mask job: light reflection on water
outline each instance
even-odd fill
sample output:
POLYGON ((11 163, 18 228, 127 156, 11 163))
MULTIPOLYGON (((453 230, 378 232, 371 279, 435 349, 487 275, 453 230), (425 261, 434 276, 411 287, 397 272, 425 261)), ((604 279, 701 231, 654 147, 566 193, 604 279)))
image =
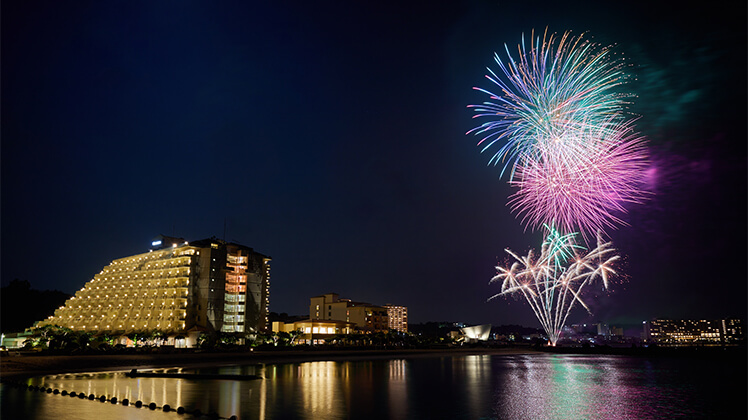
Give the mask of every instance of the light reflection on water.
MULTIPOLYGON (((507 356, 478 355, 363 361, 319 362, 166 370, 177 372, 259 375, 266 379, 248 381, 159 378, 127 378, 123 372, 53 375, 30 379, 29 384, 108 397, 155 404, 216 413, 225 418, 235 415, 241 419, 344 419, 348 418, 429 419, 436 418, 463 419, 554 419, 558 418, 621 419, 693 418, 745 416, 745 405, 740 402, 745 393, 745 371, 727 360, 685 359, 651 359, 616 356, 536 355, 507 356), (729 388, 724 385, 730 381, 740 385, 729 388)), ((62 418, 98 419, 102 418, 147 419, 174 418, 177 414, 16 389, 1 385, 0 390, 1 417, 37 419, 62 418)))
POLYGON ((712 359, 647 359, 612 356, 579 356, 568 355, 543 357, 521 356, 507 362, 508 372, 496 387, 496 414, 498 418, 571 419, 575 418, 596 419, 718 418, 745 418, 746 408, 743 396, 746 390, 745 363, 712 359))

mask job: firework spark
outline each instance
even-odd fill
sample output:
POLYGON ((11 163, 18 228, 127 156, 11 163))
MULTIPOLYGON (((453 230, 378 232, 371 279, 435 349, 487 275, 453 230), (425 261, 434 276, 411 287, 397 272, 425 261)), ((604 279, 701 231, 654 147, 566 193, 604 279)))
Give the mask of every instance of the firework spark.
POLYGON ((540 159, 523 159, 515 177, 510 183, 519 190, 509 198, 510 208, 522 218, 522 222, 534 229, 546 224, 555 226, 563 232, 580 231, 585 239, 618 224, 626 224, 616 215, 626 212, 625 204, 641 203, 647 194, 644 188, 648 166, 646 146, 643 138, 638 136, 625 124, 617 124, 615 130, 605 126, 597 132, 590 132, 567 135, 563 145, 556 146, 574 150, 571 152, 556 152, 551 148, 545 152, 540 152, 540 159))
POLYGON ((494 150, 488 164, 502 165, 501 176, 510 168, 509 183, 518 190, 509 198, 509 205, 525 226, 534 229, 544 225, 549 232, 538 256, 532 251, 523 258, 507 249, 514 261, 507 267, 497 267, 498 273, 490 282, 502 281, 501 292, 492 297, 521 294, 528 302, 554 346, 571 310, 577 303, 590 312, 581 295, 599 278, 604 288, 608 289, 610 276, 616 273, 611 266, 619 259, 610 243, 601 240, 605 230, 626 223, 619 217, 630 203, 641 203, 647 194, 643 189, 647 179, 648 166, 645 140, 635 132, 624 111, 628 96, 614 91, 626 81, 622 60, 616 59, 609 48, 603 48, 579 36, 574 38, 567 32, 559 38, 546 32, 541 37, 531 33, 529 46, 525 46, 524 35, 515 60, 505 45, 508 61, 503 62, 497 54, 495 58, 501 72, 495 73, 490 69, 487 78, 499 88, 500 94, 476 88, 490 97, 490 102, 469 106, 477 112, 473 117, 490 119, 467 133, 482 136, 478 144, 485 151, 494 150), (596 236, 597 244, 590 252, 576 243, 578 234, 587 243, 596 236))
POLYGON ((590 313, 590 308, 582 299, 584 290, 600 279, 604 290, 608 288, 611 276, 616 274, 613 268, 614 263, 620 258, 612 247, 610 242, 605 242, 598 235, 596 248, 586 253, 584 247, 576 244, 575 234, 561 234, 553 228, 548 228, 549 232, 538 257, 532 249, 527 256, 519 256, 507 248, 506 252, 514 259, 507 267, 497 266, 498 273, 490 282, 501 282, 501 292, 493 296, 489 300, 502 296, 513 295, 520 295, 527 300, 549 338, 549 342, 555 346, 560 337, 563 326, 573 307, 578 303, 590 313))
POLYGON ((614 92, 614 88, 625 82, 626 77, 623 71, 623 61, 614 59, 609 48, 602 48, 580 36, 572 37, 568 32, 558 38, 546 31, 542 37, 531 34, 529 49, 525 45, 524 36, 518 48, 519 57, 515 61, 505 44, 508 62, 504 64, 497 53, 495 59, 505 77, 500 77, 489 68, 487 78, 500 89, 501 95, 481 88, 473 88, 489 95, 492 102, 485 102, 481 105, 470 105, 476 112, 474 118, 487 117, 491 119, 467 133, 484 136, 477 144, 482 147, 482 152, 499 147, 488 163, 496 165, 503 161, 502 175, 511 163, 510 179, 512 180, 519 157, 531 158, 539 156, 545 148, 570 132, 598 131, 604 125, 600 122, 620 115, 621 109, 626 103, 626 96, 614 92))
POLYGON ((626 95, 615 93, 614 88, 624 83, 623 61, 615 59, 609 48, 603 48, 580 37, 572 37, 568 32, 559 38, 545 32, 542 37, 533 35, 528 49, 523 41, 518 47, 519 57, 515 62, 507 47, 508 62, 504 63, 495 55, 504 78, 489 70, 489 79, 501 89, 501 96, 477 87, 494 101, 471 107, 477 111, 475 117, 490 117, 491 120, 468 132, 484 136, 479 143, 483 151, 498 148, 488 163, 496 165, 503 161, 502 175, 511 164, 509 183, 519 189, 510 199, 510 207, 521 219, 523 224, 533 230, 547 223, 565 232, 581 232, 584 239, 624 223, 619 215, 625 212, 628 204, 641 202, 646 195, 642 189, 648 164, 644 139, 634 132, 632 123, 626 120, 623 111, 626 95))

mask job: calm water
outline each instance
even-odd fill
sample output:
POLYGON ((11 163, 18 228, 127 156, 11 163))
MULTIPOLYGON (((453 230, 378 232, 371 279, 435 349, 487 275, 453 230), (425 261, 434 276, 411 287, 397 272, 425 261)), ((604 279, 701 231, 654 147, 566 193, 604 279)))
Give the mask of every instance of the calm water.
MULTIPOLYGON (((508 356, 471 355, 446 357, 415 357, 406 359, 241 366, 193 370, 189 372, 259 374, 266 379, 250 381, 213 380, 202 381, 158 378, 129 379, 121 372, 45 376, 29 380, 30 384, 123 399, 170 406, 215 413, 227 418, 234 414, 241 419, 617 419, 707 418, 746 419, 746 374, 744 361, 724 358, 642 358, 619 356, 598 356, 537 354, 508 356)), ((193 416, 75 398, 22 390, 3 385, 0 389, 1 419, 179 419, 193 416)))

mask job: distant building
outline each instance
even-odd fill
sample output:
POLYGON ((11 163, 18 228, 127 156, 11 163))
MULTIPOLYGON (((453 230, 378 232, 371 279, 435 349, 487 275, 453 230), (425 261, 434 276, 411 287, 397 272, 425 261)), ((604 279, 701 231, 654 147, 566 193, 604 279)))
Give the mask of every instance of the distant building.
POLYGON ((330 293, 323 295, 310 298, 310 320, 332 320, 349 322, 355 324, 356 328, 365 332, 387 332, 389 329, 389 320, 387 308, 368 303, 351 301, 350 299, 340 299, 338 293, 330 293))
POLYGON ((648 342, 660 344, 685 345, 702 344, 727 344, 740 342, 744 340, 742 321, 738 319, 708 320, 691 320, 655 319, 643 322, 643 338, 648 342))
POLYGON ((575 334, 580 335, 584 335, 593 336, 598 334, 600 324, 571 324, 570 330, 575 334))
MULTIPOLYGON (((596 335, 602 337, 621 337, 624 335, 623 328, 614 326, 604 323, 598 323, 596 324, 583 324, 585 325, 589 325, 594 328, 596 328, 596 335)), ((588 333, 590 331, 587 327, 588 333)))
POLYGON ((465 337, 467 342, 486 341, 489 339, 491 328, 491 324, 486 324, 482 325, 479 325, 461 328, 460 330, 465 337))
POLYGON ((386 304, 383 306, 387 311, 388 321, 388 325, 389 329, 405 333, 408 332, 408 312, 407 307, 394 305, 390 304, 386 304))
POLYGON ((742 320, 733 318, 720 320, 722 321, 722 328, 723 340, 726 344, 735 343, 739 343, 744 342, 745 338, 745 334, 742 320))
POLYGON ((50 317, 37 325, 57 325, 77 330, 123 336, 130 333, 156 330, 167 334, 171 343, 179 347, 193 345, 199 331, 217 331, 236 333, 267 330, 271 258, 256 252, 251 248, 213 238, 188 243, 181 238, 159 236, 152 241, 150 251, 113 260, 50 317))

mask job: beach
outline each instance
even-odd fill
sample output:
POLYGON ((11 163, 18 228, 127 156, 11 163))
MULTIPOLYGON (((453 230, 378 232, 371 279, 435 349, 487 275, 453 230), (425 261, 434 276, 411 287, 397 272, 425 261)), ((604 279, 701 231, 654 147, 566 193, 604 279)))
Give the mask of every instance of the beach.
POLYGON ((425 357, 441 357, 480 354, 491 355, 508 355, 538 353, 534 350, 526 347, 512 347, 510 348, 475 348, 429 349, 361 350, 332 350, 324 349, 235 352, 198 352, 194 351, 173 353, 92 355, 45 355, 9 351, 0 355, 0 377, 4 379, 28 377, 65 373, 115 371, 124 371, 134 369, 150 369, 180 367, 195 367, 249 364, 264 364, 297 363, 316 361, 349 361, 425 357))

